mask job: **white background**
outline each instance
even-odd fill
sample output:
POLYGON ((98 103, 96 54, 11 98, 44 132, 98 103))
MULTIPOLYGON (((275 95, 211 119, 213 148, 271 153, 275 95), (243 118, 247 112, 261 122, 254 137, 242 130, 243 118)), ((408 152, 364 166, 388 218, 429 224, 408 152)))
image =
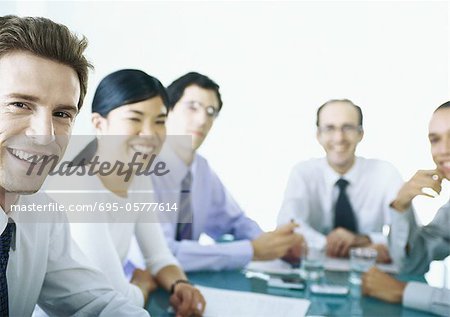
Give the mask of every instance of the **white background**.
MULTIPOLYGON (((41 15, 65 24, 78 33, 86 35, 90 42, 87 55, 96 68, 90 79, 89 89, 84 108, 77 119, 74 134, 90 134, 90 103, 98 82, 110 72, 123 68, 139 68, 158 78, 166 85, 184 73, 193 70, 207 74, 221 85, 224 107, 204 145, 200 149, 245 211, 265 229, 273 228, 290 170, 296 162, 324 154, 315 139, 315 113, 318 106, 330 98, 349 98, 363 108, 366 134, 358 149, 358 155, 384 159, 393 162, 407 179, 419 168, 433 168, 427 141, 427 126, 432 110, 449 98, 449 2, 118 2, 2 2, 0 14, 41 15)), ((420 221, 427 223, 432 217, 429 199, 421 198, 416 200, 420 221)), ((433 209, 449 198, 445 196, 433 205, 433 209)))
MULTIPOLYGON (((332 98, 349 98, 362 107, 365 121, 365 138, 357 150, 359 155, 388 160, 395 164, 406 180, 418 169, 433 168, 427 140, 427 124, 433 109, 449 99, 449 2, 328 2, 0 2, 0 14, 35 15, 45 16, 65 24, 78 33, 86 35, 90 42, 87 55, 96 68, 90 78, 89 89, 84 108, 77 119, 74 134, 91 134, 90 105, 95 87, 102 78, 113 71, 124 68, 139 68, 158 78, 166 85, 184 73, 193 70, 205 73, 221 85, 224 107, 204 145, 200 149, 245 211, 265 229, 273 229, 290 169, 296 162, 324 154, 315 139, 315 113, 318 106, 332 98)), ((448 199, 450 192, 446 183, 445 193, 431 203, 427 198, 416 199, 420 222, 426 223, 432 219, 435 209, 448 199)))

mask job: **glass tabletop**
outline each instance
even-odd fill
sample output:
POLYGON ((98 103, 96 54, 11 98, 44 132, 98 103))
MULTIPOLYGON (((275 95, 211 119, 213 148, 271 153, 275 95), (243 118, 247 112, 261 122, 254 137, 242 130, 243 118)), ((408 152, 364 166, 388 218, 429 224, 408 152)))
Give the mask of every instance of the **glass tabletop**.
MULTIPOLYGON (((303 290, 294 290, 268 287, 265 280, 257 278, 247 278, 242 271, 223 271, 219 272, 201 272, 189 273, 188 276, 192 283, 204 286, 231 290, 252 292, 280 296, 303 298, 310 300, 311 304, 306 316, 403 316, 413 317, 426 316, 434 316, 420 311, 405 308, 400 305, 386 303, 377 299, 361 296, 360 287, 355 285, 350 286, 350 292, 347 296, 324 295, 317 295, 311 294, 308 286, 303 290)), ((152 294, 147 308, 152 316, 173 316, 168 310, 169 305, 168 300, 169 294, 161 289, 152 294)), ((325 282, 332 284, 349 286, 348 279, 348 272, 338 272, 326 271, 325 282)), ((425 282, 422 276, 396 276, 405 281, 418 281, 425 282)))

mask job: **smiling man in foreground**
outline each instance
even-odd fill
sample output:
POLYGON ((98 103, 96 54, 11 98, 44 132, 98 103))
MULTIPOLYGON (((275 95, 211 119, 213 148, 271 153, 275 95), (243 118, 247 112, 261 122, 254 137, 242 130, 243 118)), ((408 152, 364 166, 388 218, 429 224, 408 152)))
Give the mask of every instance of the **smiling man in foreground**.
POLYGON ((85 39, 80 40, 64 26, 43 18, 20 18, 13 16, 0 17, 0 234, 0 316, 30 316, 37 302, 49 315, 64 316, 72 315, 93 316, 149 316, 144 310, 131 305, 118 293, 113 290, 102 273, 74 260, 72 255, 81 251, 71 247, 70 233, 67 221, 64 217, 55 216, 52 223, 35 223, 10 211, 10 205, 47 204, 52 201, 44 194, 26 195, 38 192, 49 170, 27 176, 27 171, 33 161, 32 157, 47 158, 57 155, 60 160, 67 146, 75 118, 82 104, 86 91, 89 64, 83 54, 87 44, 85 39))

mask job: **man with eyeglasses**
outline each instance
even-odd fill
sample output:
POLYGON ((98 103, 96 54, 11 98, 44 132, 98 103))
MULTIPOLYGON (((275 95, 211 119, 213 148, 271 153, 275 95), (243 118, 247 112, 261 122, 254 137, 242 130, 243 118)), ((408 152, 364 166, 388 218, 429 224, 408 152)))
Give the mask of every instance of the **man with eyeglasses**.
POLYGON ((361 108, 348 99, 330 100, 318 108, 316 121, 317 129, 317 139, 325 151, 327 157, 310 160, 297 164, 292 171, 288 182, 278 220, 280 224, 290 219, 294 219, 301 225, 297 230, 303 234, 308 244, 320 248, 326 248, 327 256, 338 257, 347 257, 351 247, 373 245, 378 251, 378 260, 382 262, 390 262, 386 234, 382 233, 383 226, 389 222, 390 205, 403 183, 401 176, 391 164, 384 161, 355 156, 355 151, 364 134, 363 125, 363 116, 361 108))
POLYGON ((205 159, 196 152, 205 139, 222 107, 222 102, 218 85, 208 77, 198 73, 192 72, 179 78, 168 86, 169 112, 166 123, 168 139, 161 153, 161 159, 168 164, 169 173, 161 177, 153 177, 155 191, 162 202, 172 201, 170 195, 177 191, 178 219, 173 219, 172 223, 161 223, 170 247, 185 271, 210 270, 220 270, 242 268, 252 260, 271 260, 287 255, 291 258, 298 258, 303 240, 302 236, 293 232, 297 225, 288 221, 285 225, 274 231, 265 233, 254 221, 248 218, 233 199, 205 159), (199 243, 199 236, 204 233, 216 241, 226 234, 233 234, 235 241, 205 245, 199 243), (181 142, 175 135, 190 136, 191 142, 181 142))

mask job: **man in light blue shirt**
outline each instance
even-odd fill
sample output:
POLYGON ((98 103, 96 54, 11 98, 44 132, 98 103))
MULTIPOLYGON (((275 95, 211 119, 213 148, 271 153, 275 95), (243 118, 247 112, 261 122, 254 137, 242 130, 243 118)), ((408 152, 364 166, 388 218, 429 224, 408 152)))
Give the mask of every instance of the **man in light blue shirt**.
POLYGON ((256 222, 247 217, 228 192, 205 158, 196 153, 206 137, 222 107, 222 102, 218 85, 206 76, 193 72, 185 75, 176 80, 168 87, 169 103, 169 113, 166 123, 168 138, 161 154, 162 160, 167 163, 171 172, 161 177, 153 177, 154 187, 161 202, 175 201, 169 197, 175 192, 179 208, 179 214, 191 213, 192 218, 186 221, 176 219, 171 223, 162 223, 163 229, 171 249, 185 271, 234 269, 243 267, 252 260, 270 260, 282 257, 287 255, 294 258, 299 256, 303 238, 294 232, 296 224, 290 223, 271 232, 264 233, 256 222), (232 242, 203 245, 197 241, 203 232, 215 240, 219 239, 226 234, 231 234, 235 237, 232 242), (191 137, 189 144, 181 143, 180 139, 169 135, 187 135, 191 137), (182 195, 183 191, 189 195, 182 195))

